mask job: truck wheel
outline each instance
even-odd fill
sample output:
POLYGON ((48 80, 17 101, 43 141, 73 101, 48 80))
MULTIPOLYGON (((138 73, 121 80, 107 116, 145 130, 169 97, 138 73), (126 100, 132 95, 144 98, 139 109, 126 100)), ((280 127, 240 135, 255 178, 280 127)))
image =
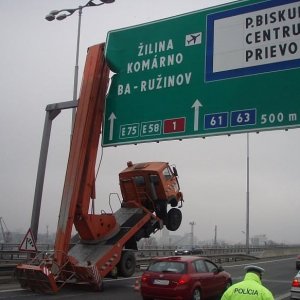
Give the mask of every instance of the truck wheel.
POLYGON ((125 277, 129 277, 133 275, 135 271, 136 265, 136 259, 134 253, 131 251, 123 251, 122 254, 120 262, 118 264, 118 272, 121 276, 125 277))
POLYGON ((175 231, 180 227, 182 219, 182 215, 181 211, 177 208, 171 208, 168 213, 167 216, 167 220, 168 220, 166 225, 167 229, 171 231, 175 231))

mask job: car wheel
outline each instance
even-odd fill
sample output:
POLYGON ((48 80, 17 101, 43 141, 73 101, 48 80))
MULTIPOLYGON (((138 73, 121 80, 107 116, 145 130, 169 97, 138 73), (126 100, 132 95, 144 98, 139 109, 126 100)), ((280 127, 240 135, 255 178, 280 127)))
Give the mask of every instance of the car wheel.
POLYGON ((119 262, 117 266, 118 268, 118 272, 121 276, 125 277, 129 277, 133 275, 135 271, 136 265, 136 261, 134 253, 131 251, 123 251, 120 262, 119 262))
POLYGON ((195 300, 201 300, 201 293, 200 289, 196 288, 197 289, 194 289, 192 296, 192 298, 190 299, 195 300))
POLYGON ((166 226, 168 230, 172 231, 176 231, 179 227, 181 224, 182 219, 182 215, 181 211, 177 208, 173 208, 171 209, 170 209, 167 215, 167 219, 168 219, 166 226))

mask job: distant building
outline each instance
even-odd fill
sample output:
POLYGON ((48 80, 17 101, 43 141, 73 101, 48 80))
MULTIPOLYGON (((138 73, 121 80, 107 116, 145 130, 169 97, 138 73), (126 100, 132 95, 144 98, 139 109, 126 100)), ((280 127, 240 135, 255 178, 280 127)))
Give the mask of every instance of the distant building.
POLYGON ((252 237, 251 240, 251 244, 254 246, 264 246, 266 245, 268 240, 266 235, 264 234, 260 235, 257 235, 252 237))

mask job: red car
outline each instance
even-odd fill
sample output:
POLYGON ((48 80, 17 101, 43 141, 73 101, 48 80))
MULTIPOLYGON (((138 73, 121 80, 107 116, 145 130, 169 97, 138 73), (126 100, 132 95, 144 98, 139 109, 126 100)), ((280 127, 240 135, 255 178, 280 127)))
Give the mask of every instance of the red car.
POLYGON ((199 300, 219 296, 232 284, 232 280, 230 274, 224 271, 222 267, 215 264, 211 261, 203 257, 193 256, 172 256, 170 257, 165 257, 155 258, 146 271, 142 274, 141 281, 141 293, 144 300, 160 299, 193 300, 199 300))

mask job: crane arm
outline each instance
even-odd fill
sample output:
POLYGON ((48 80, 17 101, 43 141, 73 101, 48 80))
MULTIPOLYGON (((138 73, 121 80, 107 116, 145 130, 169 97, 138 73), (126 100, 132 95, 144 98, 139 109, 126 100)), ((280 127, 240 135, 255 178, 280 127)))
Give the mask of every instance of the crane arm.
POLYGON ((104 58, 104 44, 99 44, 89 48, 87 55, 83 76, 82 84, 71 144, 60 210, 56 239, 55 243, 56 259, 57 263, 61 265, 65 259, 64 254, 68 252, 73 224, 74 223, 79 235, 85 239, 95 239, 99 234, 96 230, 97 216, 93 215, 88 216, 88 212, 90 200, 94 193, 95 169, 95 165, 101 129, 103 115, 105 96, 107 89, 109 77, 109 71, 104 58))

